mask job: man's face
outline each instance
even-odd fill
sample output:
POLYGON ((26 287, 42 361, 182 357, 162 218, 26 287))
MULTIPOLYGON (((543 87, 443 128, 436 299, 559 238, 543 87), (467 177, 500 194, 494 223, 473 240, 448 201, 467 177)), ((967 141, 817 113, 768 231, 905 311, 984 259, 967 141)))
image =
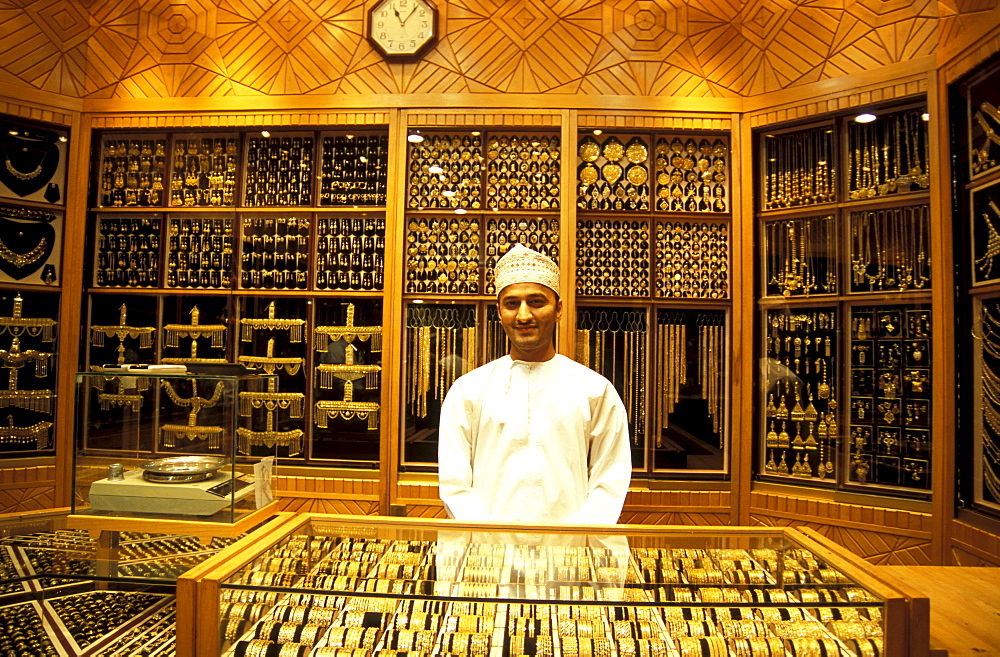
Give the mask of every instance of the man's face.
POLYGON ((556 323, 561 317, 562 303, 548 287, 535 283, 518 283, 507 286, 503 289, 498 300, 498 310, 501 323, 511 344, 510 356, 516 360, 535 361, 543 361, 552 358, 555 354, 553 335, 556 323))

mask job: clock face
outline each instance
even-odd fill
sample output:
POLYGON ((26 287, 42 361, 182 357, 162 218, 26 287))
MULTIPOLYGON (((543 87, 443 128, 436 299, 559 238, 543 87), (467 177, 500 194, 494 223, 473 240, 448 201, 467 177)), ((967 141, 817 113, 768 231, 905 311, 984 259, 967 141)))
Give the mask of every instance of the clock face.
POLYGON ((381 0, 370 10, 368 38, 380 53, 387 58, 412 58, 418 56, 437 39, 437 9, 427 0, 381 0))

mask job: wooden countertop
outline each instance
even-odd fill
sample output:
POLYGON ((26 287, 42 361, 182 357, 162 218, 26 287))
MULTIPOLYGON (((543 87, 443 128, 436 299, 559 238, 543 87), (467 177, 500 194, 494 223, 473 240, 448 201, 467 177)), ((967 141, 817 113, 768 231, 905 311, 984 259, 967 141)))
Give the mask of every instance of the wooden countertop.
POLYGON ((926 595, 930 600, 930 632, 932 657, 986 657, 1000 654, 1000 568, 979 567, 925 566, 879 566, 878 570, 904 583, 913 589, 926 595))

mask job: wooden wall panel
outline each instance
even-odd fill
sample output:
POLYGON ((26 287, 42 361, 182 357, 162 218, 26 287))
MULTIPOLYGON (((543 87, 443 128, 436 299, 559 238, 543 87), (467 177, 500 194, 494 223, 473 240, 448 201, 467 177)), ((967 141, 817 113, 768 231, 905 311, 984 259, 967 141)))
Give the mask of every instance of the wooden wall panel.
POLYGON ((7 468, 0 470, 0 509, 5 513, 17 513, 51 508, 55 506, 55 466, 35 466, 7 468))
POLYGON ((859 0, 852 2, 794 2, 790 0, 570 0, 454 0, 440 3, 442 38, 420 62, 388 65, 366 42, 364 23, 372 0, 289 0, 282 2, 191 0, 180 4, 165 0, 28 0, 0 4, 0 82, 78 98, 154 98, 239 97, 321 94, 559 94, 705 98, 746 97, 778 91, 933 55, 940 47, 978 36, 998 5, 996 0, 859 0))
POLYGON ((931 514, 814 499, 799 498, 775 493, 753 492, 751 496, 751 521, 755 524, 770 526, 806 526, 811 527, 869 561, 879 565, 929 565, 933 562, 931 552, 931 514))

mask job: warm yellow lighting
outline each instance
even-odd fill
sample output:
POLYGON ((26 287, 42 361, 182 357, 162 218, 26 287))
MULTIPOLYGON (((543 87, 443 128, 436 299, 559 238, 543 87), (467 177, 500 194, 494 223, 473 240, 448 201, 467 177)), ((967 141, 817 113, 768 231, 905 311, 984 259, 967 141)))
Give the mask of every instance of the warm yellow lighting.
POLYGON ((876 120, 877 116, 871 113, 861 113, 853 119, 858 123, 862 123, 863 124, 872 122, 876 120))

